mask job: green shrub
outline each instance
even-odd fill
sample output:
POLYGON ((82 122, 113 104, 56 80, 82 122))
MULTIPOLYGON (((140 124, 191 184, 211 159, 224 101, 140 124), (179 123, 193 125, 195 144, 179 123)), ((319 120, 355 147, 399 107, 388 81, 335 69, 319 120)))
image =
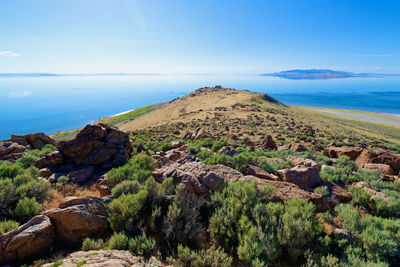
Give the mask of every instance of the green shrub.
POLYGON ((98 250, 102 248, 104 244, 104 243, 103 239, 97 239, 85 238, 82 244, 81 250, 82 249, 84 251, 94 250, 98 250))
POLYGON ((16 193, 18 194, 20 198, 28 197, 29 198, 34 198, 41 203, 45 200, 47 199, 49 191, 51 186, 49 182, 43 179, 39 179, 37 180, 33 180, 25 184, 23 184, 16 189, 16 193))
POLYGON ((357 169, 355 162, 351 160, 350 159, 348 156, 343 155, 338 158, 337 159, 335 164, 334 164, 336 167, 344 169, 349 172, 354 171, 357 169))
POLYGON ((327 186, 322 186, 314 188, 313 192, 317 194, 319 194, 323 196, 329 196, 330 194, 329 190, 327 186))
POLYGON ((11 179, 0 179, 0 214, 2 217, 7 215, 9 212, 9 210, 13 208, 17 200, 17 197, 15 191, 15 187, 13 184, 11 179))
POLYGON ((114 233, 111 237, 109 241, 109 246, 107 246, 111 249, 120 250, 124 250, 127 248, 128 242, 128 237, 123 233, 114 233))
POLYGON ((107 173, 106 175, 106 179, 107 183, 110 187, 114 187, 115 186, 121 182, 126 180, 130 180, 134 179, 132 177, 134 173, 135 173, 137 169, 133 166, 130 164, 126 164, 126 165, 116 168, 114 168, 107 173))
POLYGON ((320 155, 318 155, 317 157, 316 155, 315 161, 320 164, 323 165, 331 165, 332 163, 331 159, 328 157, 320 155))
POLYGON ((21 220, 22 221, 26 221, 38 214, 41 210, 42 209, 42 205, 37 202, 35 198, 29 198, 25 197, 25 198, 19 200, 16 207, 14 212, 15 216, 21 220))
POLYGON ((138 255, 142 255, 149 256, 151 255, 155 248, 155 244, 156 244, 155 240, 150 237, 146 237, 148 236, 143 232, 142 234, 137 237, 131 238, 129 241, 129 246, 128 246, 130 251, 138 255))
POLYGON ((200 208, 205 202, 204 198, 196 195, 185 190, 183 186, 178 186, 176 189, 176 194, 173 203, 169 206, 166 217, 164 221, 164 228, 163 226, 164 233, 167 239, 170 239, 180 243, 192 243, 201 242, 205 240, 199 240, 199 236, 205 238, 205 230, 203 225, 201 222, 200 208))
POLYGON ((205 250, 204 249, 196 251, 190 249, 179 244, 177 250, 177 258, 168 257, 168 262, 174 266, 182 266, 203 267, 208 266, 212 267, 227 266, 232 266, 232 257, 225 253, 223 249, 218 247, 212 246, 209 249, 205 250))
POLYGON ((222 138, 218 140, 213 142, 212 149, 215 153, 216 152, 222 148, 222 147, 226 146, 227 142, 228 141, 224 138, 222 138))
POLYGON ((23 173, 16 176, 13 180, 13 184, 17 187, 21 186, 22 185, 35 180, 35 179, 32 175, 27 173, 23 173))
POLYGON ((2 235, 18 227, 20 223, 12 220, 3 220, 5 221, 0 221, 0 235, 2 235))
POLYGON ((199 159, 204 160, 213 156, 215 154, 211 151, 205 150, 204 150, 200 151, 200 152, 196 154, 196 157, 201 158, 199 159))
POLYGON ((112 189, 111 194, 113 198, 117 198, 121 196, 123 194, 134 194, 138 193, 141 189, 143 189, 141 185, 137 182, 139 181, 134 181, 126 180, 128 181, 124 181, 118 184, 112 189))
POLYGON ((191 145, 189 146, 188 147, 187 152, 192 154, 195 155, 200 152, 200 148, 199 146, 191 145))
POLYGON ((119 197, 115 199, 110 203, 109 208, 109 220, 111 228, 116 231, 122 231, 124 230, 130 232, 135 226, 134 222, 138 219, 139 212, 143 207, 148 196, 148 190, 141 190, 136 194, 123 194, 119 197))
POLYGON ((14 178, 18 175, 24 173, 24 169, 20 166, 19 165, 0 161, 0 179, 9 178, 13 179, 14 178))
POLYGON ((357 205, 365 207, 368 207, 369 202, 371 198, 372 194, 367 192, 362 188, 349 186, 349 191, 351 191, 353 195, 352 198, 352 203, 353 205, 357 205))
POLYGON ((24 155, 16 161, 16 165, 17 164, 23 167, 23 168, 27 168, 34 165, 35 162, 40 159, 40 157, 36 155, 32 154, 28 154, 24 155))
POLYGON ((345 183, 348 182, 356 182, 361 180, 360 176, 356 174, 353 174, 344 169, 335 169, 333 168, 327 167, 323 169, 322 169, 320 173, 320 176, 323 181, 334 182, 338 183, 339 182, 345 183))
POLYGON ((161 143, 159 147, 159 150, 162 151, 166 152, 167 151, 172 149, 172 146, 171 142, 169 142, 165 141, 161 143))

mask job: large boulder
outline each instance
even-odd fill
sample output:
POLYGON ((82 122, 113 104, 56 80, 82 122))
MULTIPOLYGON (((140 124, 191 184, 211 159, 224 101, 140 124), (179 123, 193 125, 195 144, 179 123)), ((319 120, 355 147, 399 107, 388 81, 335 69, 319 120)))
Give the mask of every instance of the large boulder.
POLYGON ((55 266, 66 267, 75 267, 80 262, 84 262, 83 266, 88 267, 96 267, 100 266, 109 267, 127 267, 131 266, 138 267, 157 267, 164 266, 154 256, 147 260, 140 256, 134 256, 131 252, 127 251, 115 250, 97 250, 95 251, 81 251, 75 252, 69 255, 61 260, 61 264, 58 262, 51 262, 40 266, 45 267, 51 267, 55 266))
POLYGON ((43 215, 39 215, 34 217, 23 225, 1 236, 0 237, 0 263, 19 261, 27 259, 31 257, 47 251, 55 239, 55 230, 49 218, 43 215))
MULTIPOLYGON (((392 153, 387 151, 383 149, 379 149, 373 150, 364 149, 360 155, 356 160, 356 164, 358 168, 363 168, 368 164, 370 163, 375 164, 385 164, 390 166, 394 174, 399 174, 400 170, 400 154, 392 153)), ((379 165, 374 165, 379 169, 381 169, 379 165)), ((389 172, 389 169, 386 170, 389 172)))
POLYGON ((278 173, 282 180, 298 185, 301 188, 305 190, 309 190, 314 187, 318 185, 321 181, 320 179, 319 170, 315 168, 311 167, 305 167, 303 168, 299 167, 295 167, 290 169, 279 170, 278 173))
MULTIPOLYGON (((108 169, 128 159, 133 149, 129 139, 129 134, 121 131, 112 126, 104 124, 91 124, 85 126, 77 135, 74 140, 60 142, 57 147, 61 155, 54 155, 56 160, 63 158, 63 163, 53 162, 50 158, 50 167, 55 167, 67 164, 73 164, 75 169, 85 168, 88 166, 92 166, 96 170, 108 169)), ((43 167, 49 167, 49 166, 40 166, 43 167)))
POLYGON ((363 166, 364 169, 373 170, 378 170, 387 175, 394 175, 396 174, 393 170, 391 166, 387 164, 373 163, 365 163, 363 166))
POLYGON ((276 150, 277 150, 277 146, 271 135, 268 135, 263 141, 261 145, 261 147, 267 151, 276 150))
POLYGON ((344 156, 348 156, 351 160, 356 160, 357 158, 361 153, 362 152, 362 148, 360 147, 354 147, 344 146, 340 147, 330 146, 325 149, 323 153, 325 157, 326 156, 332 158, 337 158, 344 155, 344 156))
POLYGON ((206 130, 202 128, 198 128, 191 132, 191 133, 189 132, 184 135, 183 139, 188 140, 198 140, 206 138, 210 138, 214 140, 215 140, 215 137, 214 137, 205 131, 206 130))
POLYGON ((43 133, 34 133, 36 134, 18 135, 12 135, 11 137, 11 141, 21 145, 26 146, 33 149, 42 149, 46 144, 50 144, 56 147, 57 143, 54 139, 53 139, 43 133))
POLYGON ((246 175, 250 175, 263 179, 274 180, 278 180, 279 178, 279 177, 273 174, 267 172, 261 168, 257 166, 248 164, 245 168, 245 173, 246 175))
POLYGON ((107 208, 105 204, 101 199, 93 197, 89 197, 85 198, 75 198, 61 204, 56 208, 44 212, 43 214, 49 217, 54 223, 57 239, 62 242, 71 243, 76 243, 89 236, 101 234, 108 229, 107 214, 107 208))
POLYGON ((11 141, 2 141, 4 142, 0 142, 0 160, 9 161, 14 162, 25 154, 26 148, 26 147, 11 141))
POLYGON ((292 166, 295 167, 299 166, 312 167, 320 170, 322 166, 320 164, 313 160, 305 158, 292 156, 287 156, 286 158, 287 160, 292 162, 292 166))

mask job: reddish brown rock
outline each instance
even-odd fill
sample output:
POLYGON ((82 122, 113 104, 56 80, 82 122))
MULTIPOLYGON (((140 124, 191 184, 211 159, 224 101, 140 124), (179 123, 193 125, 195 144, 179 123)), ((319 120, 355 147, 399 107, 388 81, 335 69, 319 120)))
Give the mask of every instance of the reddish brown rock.
POLYGON ((360 155, 356 160, 356 164, 358 168, 363 168, 367 163, 380 164, 385 164, 390 166, 391 167, 394 174, 398 174, 400 171, 400 154, 391 153, 385 150, 381 149, 372 150, 364 149, 360 155))
POLYGON ((108 229, 107 212, 106 206, 100 198, 89 197, 85 198, 74 198, 64 203, 60 204, 58 208, 52 209, 42 213, 47 216, 52 220, 55 227, 56 235, 58 240, 69 243, 76 243, 89 236, 101 234, 108 229))
POLYGON ((46 252, 53 242, 55 238, 55 230, 48 217, 41 215, 40 215, 34 217, 23 225, 1 236, 0 237, 0 264, 2 263, 25 260, 32 256, 36 256, 41 253, 46 252))
POLYGON ((53 139, 43 133, 34 133, 36 134, 18 135, 12 135, 11 137, 11 141, 19 144, 23 146, 29 146, 30 148, 37 149, 42 149, 46 144, 50 144, 56 147, 57 143, 54 139, 53 139))
POLYGON ((356 160, 359 155, 361 154, 362 150, 362 148, 358 147, 351 147, 347 146, 337 147, 332 146, 327 148, 326 148, 323 153, 325 157, 326 156, 332 158, 337 158, 344 155, 344 156, 348 156, 351 160, 356 160))
POLYGON ((363 167, 365 169, 374 170, 378 170, 387 175, 393 175, 395 174, 391 166, 387 164, 371 163, 365 163, 363 167))
POLYGON ((308 190, 318 185, 321 181, 320 182, 319 170, 315 168, 309 167, 304 168, 294 167, 294 168, 282 170, 279 170, 278 173, 282 180, 298 185, 301 189, 308 190))
POLYGON ((96 186, 97 190, 100 192, 100 196, 103 197, 111 195, 111 190, 107 183, 106 179, 102 178, 101 178, 97 181, 96 186))
POLYGON ((263 141, 261 145, 261 147, 267 151, 277 150, 277 148, 276 144, 271 135, 268 135, 263 141))
POLYGON ((94 170, 93 167, 89 166, 90 167, 80 169, 75 171, 70 172, 67 176, 69 177, 72 182, 79 183, 85 182, 90 179, 93 174, 94 170))
POLYGON ((0 142, 0 160, 14 162, 25 154, 26 148, 26 147, 10 141, 2 141, 4 142, 0 142))
POLYGON ((184 142, 182 141, 173 141, 171 142, 172 148, 178 148, 184 145, 184 142))
POLYGON ((186 133, 183 138, 183 139, 188 140, 197 140, 205 138, 210 138, 214 140, 215 140, 215 137, 212 136, 205 131, 206 130, 202 128, 198 128, 196 129, 190 133, 186 133))
POLYGON ((320 164, 313 160, 305 158, 298 157, 292 156, 287 156, 286 159, 292 162, 292 166, 295 167, 299 166, 312 167, 320 170, 322 166, 320 164))
POLYGON ((247 165, 245 170, 245 174, 247 175, 251 175, 262 179, 274 180, 278 180, 280 178, 275 175, 271 174, 267 172, 261 168, 257 166, 253 165, 247 165))
POLYGON ((307 151, 307 148, 302 145, 303 144, 298 144, 293 150, 293 151, 298 153, 299 152, 303 152, 307 151))
POLYGON ((280 151, 290 150, 291 148, 291 144, 284 144, 286 145, 279 146, 277 150, 280 151))
POLYGON ((44 169, 40 169, 40 177, 47 178, 49 178, 53 173, 50 169, 46 168, 42 168, 44 169))

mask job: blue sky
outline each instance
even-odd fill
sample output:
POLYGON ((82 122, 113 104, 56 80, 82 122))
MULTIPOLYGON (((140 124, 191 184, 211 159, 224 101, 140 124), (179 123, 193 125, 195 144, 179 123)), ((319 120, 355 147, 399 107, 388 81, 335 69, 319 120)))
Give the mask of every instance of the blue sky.
POLYGON ((400 1, 302 0, 246 1, 226 0, 181 0, 56 0, 5 0, 0 2, 0 72, 100 73, 104 72, 162 73, 263 73, 296 68, 327 68, 358 72, 400 73, 400 1))

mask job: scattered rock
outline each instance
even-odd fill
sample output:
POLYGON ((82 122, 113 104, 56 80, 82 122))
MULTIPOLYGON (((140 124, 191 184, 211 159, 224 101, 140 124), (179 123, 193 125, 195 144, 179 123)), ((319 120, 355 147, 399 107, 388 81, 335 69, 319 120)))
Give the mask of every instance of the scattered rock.
POLYGON ((1 236, 0 237, 0 263, 24 260, 30 258, 28 257, 36 256, 41 253, 46 252, 51 245, 55 238, 55 230, 49 218, 42 215, 37 215, 23 225, 1 236))
POLYGON ((284 144, 286 145, 279 146, 277 150, 279 151, 290 150, 291 148, 291 144, 284 144))
POLYGON ((358 168, 364 168, 365 164, 369 163, 380 164, 384 164, 389 165, 392 169, 394 174, 398 174, 400 171, 400 154, 394 154, 382 149, 372 150, 364 149, 360 155, 356 160, 356 164, 358 168))
POLYGON ((318 185, 321 181, 320 182, 319 170, 315 168, 309 167, 304 168, 294 167, 295 168, 280 170, 278 172, 279 176, 285 181, 296 184, 297 185, 301 188, 305 190, 308 190, 318 185))
POLYGON ((185 143, 182 141, 173 141, 171 142, 172 148, 178 148, 184 145, 185 143))
POLYGON ((205 138, 210 138, 214 140, 215 140, 215 137, 212 136, 205 131, 206 130, 202 128, 198 128, 191 133, 186 133, 183 138, 183 139, 188 140, 197 140, 205 138))
POLYGON ((286 159, 292 162, 292 165, 293 167, 302 166, 315 168, 320 170, 322 166, 320 164, 313 160, 305 158, 298 157, 292 156, 287 156, 286 159))
POLYGON ((379 170, 383 173, 387 175, 393 175, 395 174, 391 166, 387 164, 371 163, 365 163, 363 167, 364 169, 375 170, 379 170))
POLYGON ((263 141, 261 145, 261 147, 267 151, 277 150, 277 148, 276 144, 271 135, 268 135, 263 141))
POLYGON ((25 154, 26 148, 26 147, 16 143, 9 141, 3 141, 1 142, 0 143, 0 160, 14 162, 25 154))
POLYGON ((307 151, 307 148, 302 145, 303 144, 299 144, 292 150, 295 152, 300 153, 298 152, 303 152, 307 151))
POLYGON ((100 234, 107 230, 108 226, 107 217, 107 210, 106 206, 100 198, 88 197, 86 198, 75 198, 61 204, 57 208, 46 211, 43 214, 47 216, 52 220, 55 227, 56 235, 58 240, 67 243, 76 243, 89 236, 100 234))
POLYGON ((233 148, 229 146, 224 146, 226 147, 222 147, 218 152, 220 154, 224 154, 232 157, 239 154, 240 153, 233 148))
POLYGON ((332 158, 337 158, 344 155, 349 157, 353 161, 357 159, 357 157, 361 154, 362 150, 362 148, 358 147, 353 147, 345 146, 339 147, 332 146, 328 147, 324 150, 323 155, 332 158))
POLYGON ((11 141, 13 142, 32 149, 42 149, 46 144, 50 144, 56 147, 57 143, 57 142, 53 139, 43 133, 34 133, 36 134, 18 135, 12 135, 11 137, 11 141))
POLYGON ((279 177, 273 174, 271 174, 267 172, 261 168, 257 166, 253 165, 247 165, 245 169, 245 174, 247 175, 251 175, 262 179, 275 180, 275 181, 279 179, 279 177))
MULTIPOLYGON (((75 252, 69 255, 61 260, 62 264, 56 266, 64 267, 76 267, 78 262, 85 262, 83 266, 88 267, 96 267, 100 266, 113 267, 127 267, 131 266, 140 267, 159 267, 163 266, 160 261, 153 257, 147 260, 140 256, 136 256, 131 253, 132 252, 120 250, 93 250, 91 251, 81 251, 75 252)), ((42 267, 50 267, 55 266, 54 262, 42 265, 42 267)))

